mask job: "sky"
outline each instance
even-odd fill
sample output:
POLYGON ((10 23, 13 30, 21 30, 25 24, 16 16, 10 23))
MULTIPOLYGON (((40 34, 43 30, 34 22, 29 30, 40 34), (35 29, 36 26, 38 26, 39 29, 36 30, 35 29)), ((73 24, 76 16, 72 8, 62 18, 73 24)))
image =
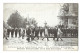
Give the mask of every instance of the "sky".
POLYGON ((40 3, 32 4, 33 3, 21 4, 12 3, 14 4, 6 3, 5 3, 3 7, 3 19, 6 23, 7 21, 12 13, 13 13, 17 10, 22 17, 25 18, 29 16, 29 18, 36 18, 34 19, 38 22, 38 26, 44 26, 44 23, 47 22, 47 25, 52 26, 56 26, 59 22, 60 21, 58 17, 57 17, 61 7, 60 4, 54 3, 49 3, 51 4, 47 3, 43 4, 45 3, 42 3, 38 4, 40 3))

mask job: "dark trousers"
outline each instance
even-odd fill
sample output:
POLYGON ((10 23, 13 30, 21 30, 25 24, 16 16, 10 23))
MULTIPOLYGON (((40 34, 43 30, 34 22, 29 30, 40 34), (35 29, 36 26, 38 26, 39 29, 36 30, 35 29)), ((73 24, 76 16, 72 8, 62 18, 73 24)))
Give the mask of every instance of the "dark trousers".
POLYGON ((11 37, 13 37, 14 32, 11 32, 11 37))
POLYGON ((42 33, 40 33, 40 37, 42 37, 42 33))
POLYGON ((30 37, 32 42, 33 38, 31 35, 30 35, 28 35, 27 41, 30 42, 30 37))
POLYGON ((57 40, 58 42, 59 38, 63 41, 62 38, 62 34, 58 34, 57 36, 57 40))
POLYGON ((39 39, 38 33, 35 33, 35 37, 37 37, 39 39))
POLYGON ((15 32, 15 37, 17 37, 17 32, 15 32))

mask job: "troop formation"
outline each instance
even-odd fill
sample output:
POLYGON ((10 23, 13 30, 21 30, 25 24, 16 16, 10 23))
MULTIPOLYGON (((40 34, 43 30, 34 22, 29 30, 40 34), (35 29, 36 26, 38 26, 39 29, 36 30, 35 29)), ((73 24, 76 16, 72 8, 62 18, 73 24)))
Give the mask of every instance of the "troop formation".
POLYGON ((75 37, 73 36, 77 37, 78 35, 78 30, 77 29, 73 29, 69 28, 71 29, 66 28, 54 27, 56 28, 50 27, 39 27, 31 28, 33 27, 29 27, 25 29, 21 28, 14 28, 8 29, 4 29, 4 33, 2 34, 4 34, 3 38, 6 38, 8 41, 8 38, 11 34, 12 39, 13 38, 15 34, 15 37, 19 37, 18 38, 22 37, 23 40, 25 36, 26 37, 28 38, 26 40, 29 42, 33 40, 35 39, 33 38, 38 38, 36 39, 42 38, 43 41, 45 37, 46 39, 47 37, 47 41, 49 41, 49 38, 53 38, 54 41, 56 37, 58 42, 59 37, 62 41, 62 37, 64 37, 64 38, 69 36, 70 37, 75 37))

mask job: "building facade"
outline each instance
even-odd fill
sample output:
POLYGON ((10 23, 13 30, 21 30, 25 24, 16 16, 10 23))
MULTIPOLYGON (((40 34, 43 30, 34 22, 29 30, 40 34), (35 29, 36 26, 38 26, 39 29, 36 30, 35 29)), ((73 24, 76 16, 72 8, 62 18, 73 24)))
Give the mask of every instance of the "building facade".
POLYGON ((60 25, 61 23, 64 27, 69 28, 78 28, 78 4, 76 3, 67 3, 63 4, 63 5, 60 10, 60 12, 58 16, 61 21, 60 20, 60 25))

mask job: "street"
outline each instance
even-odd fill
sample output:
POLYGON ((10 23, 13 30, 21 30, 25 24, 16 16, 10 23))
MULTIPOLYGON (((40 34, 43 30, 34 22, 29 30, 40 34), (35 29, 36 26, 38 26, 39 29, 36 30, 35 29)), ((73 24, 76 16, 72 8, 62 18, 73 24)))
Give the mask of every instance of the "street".
POLYGON ((43 41, 42 38, 38 38, 40 39, 38 41, 36 37, 33 41, 28 42, 26 39, 27 38, 26 36, 23 40, 20 36, 20 38, 8 38, 8 40, 4 39, 3 40, 3 45, 7 46, 8 45, 20 45, 33 46, 52 46, 50 47, 55 46, 78 46, 78 38, 63 38, 62 37, 63 41, 59 40, 60 41, 56 41, 56 38, 54 41, 53 38, 49 38, 49 40, 48 42, 46 38, 45 37, 43 41))

